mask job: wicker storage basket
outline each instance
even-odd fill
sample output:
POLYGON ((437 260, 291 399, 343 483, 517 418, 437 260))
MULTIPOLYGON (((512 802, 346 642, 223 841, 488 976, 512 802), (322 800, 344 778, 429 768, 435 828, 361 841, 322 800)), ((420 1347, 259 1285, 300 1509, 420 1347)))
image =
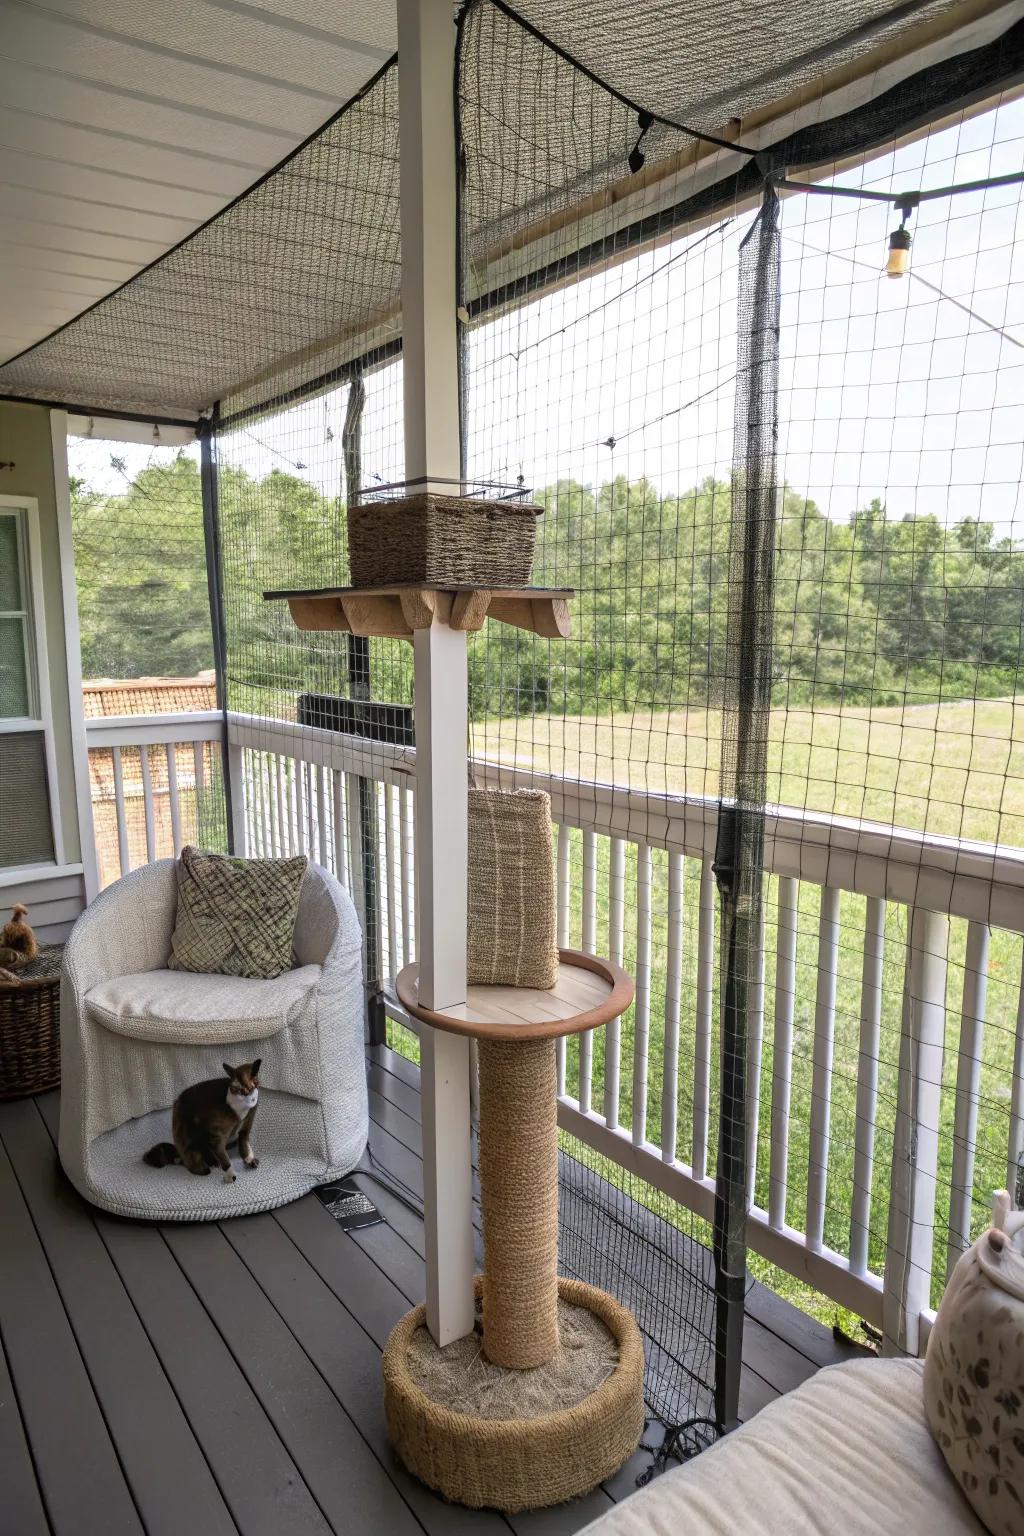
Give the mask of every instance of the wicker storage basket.
POLYGON ((469 983, 544 988, 554 987, 558 977, 558 965, 550 797, 541 790, 483 790, 470 788, 468 810, 468 912, 467 978, 469 983))
POLYGON ((529 583, 536 539, 536 520, 543 509, 534 505, 422 493, 395 501, 361 503, 348 508, 349 549, 352 586, 373 587, 404 583, 421 583, 432 586, 520 587, 529 583))
POLYGON ((35 960, 19 969, 17 983, 0 982, 0 1100, 32 1095, 55 1088, 60 1083, 59 1000, 62 945, 43 945, 35 960))

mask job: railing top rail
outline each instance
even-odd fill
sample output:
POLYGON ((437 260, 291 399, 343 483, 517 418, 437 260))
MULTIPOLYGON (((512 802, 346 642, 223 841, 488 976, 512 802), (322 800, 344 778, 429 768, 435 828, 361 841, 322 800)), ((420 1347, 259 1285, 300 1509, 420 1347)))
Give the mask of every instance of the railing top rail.
MULTIPOLYGON (((770 873, 955 915, 1024 933, 1024 850, 894 827, 883 823, 771 804, 766 808, 765 869, 770 873)), ((540 788, 550 793, 555 821, 705 860, 714 856, 719 804, 714 797, 649 791, 637 787, 574 779, 484 757, 473 760, 474 775, 483 784, 540 788)), ((230 712, 228 733, 233 744, 269 751, 391 782, 408 783, 415 768, 415 749, 365 739, 292 722, 230 712)))
POLYGON ((223 716, 219 710, 93 717, 86 719, 86 739, 89 747, 155 745, 165 743, 186 743, 221 739, 223 731, 223 716))

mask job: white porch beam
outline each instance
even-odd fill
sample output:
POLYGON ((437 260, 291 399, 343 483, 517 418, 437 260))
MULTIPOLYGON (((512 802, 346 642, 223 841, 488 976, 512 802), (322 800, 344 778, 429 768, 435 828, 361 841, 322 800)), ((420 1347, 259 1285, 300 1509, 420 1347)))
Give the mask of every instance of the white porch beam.
MULTIPOLYGON (((451 0, 398 0, 400 159, 402 236, 403 373, 406 480, 412 489, 456 490, 460 469, 458 365, 456 322, 456 177, 453 96, 455 32, 451 0)), ((417 749, 417 954, 420 971, 420 1000, 429 1008, 444 1009, 466 1001, 467 783, 467 658, 465 634, 439 622, 415 633, 417 749)), ((424 1028, 422 1058, 423 1150, 428 1329, 440 1346, 471 1333, 474 1322, 469 1040, 424 1028)))

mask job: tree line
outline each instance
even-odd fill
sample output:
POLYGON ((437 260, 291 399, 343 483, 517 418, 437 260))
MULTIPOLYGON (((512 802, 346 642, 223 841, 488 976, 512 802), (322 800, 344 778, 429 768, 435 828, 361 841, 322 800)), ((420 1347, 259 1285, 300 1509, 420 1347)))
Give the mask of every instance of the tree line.
MULTIPOLYGON (((776 531, 773 703, 803 707, 867 707, 1016 693, 1024 616, 1024 546, 977 519, 946 525, 929 513, 893 518, 876 498, 845 522, 828 519, 814 503, 787 486, 780 495, 776 531)), ((469 647, 473 715, 544 712, 577 714, 718 704, 729 612, 732 484, 712 477, 681 494, 666 495, 647 481, 619 478, 595 489, 567 480, 542 491, 534 582, 575 588, 573 641, 557 646, 499 625, 487 626, 469 647)), ((169 464, 144 468, 113 495, 72 482, 72 509, 85 676, 190 675, 213 664, 199 472, 195 458, 183 453, 169 464)), ((282 605, 263 602, 264 589, 345 584, 347 573, 344 504, 291 473, 276 468, 260 478, 228 465, 219 472, 219 508, 230 685, 239 707, 286 709, 299 691, 345 692, 343 642, 339 637, 299 635, 282 605)), ((400 643, 381 641, 372 646, 375 695, 400 702, 411 699, 411 652, 400 643)))

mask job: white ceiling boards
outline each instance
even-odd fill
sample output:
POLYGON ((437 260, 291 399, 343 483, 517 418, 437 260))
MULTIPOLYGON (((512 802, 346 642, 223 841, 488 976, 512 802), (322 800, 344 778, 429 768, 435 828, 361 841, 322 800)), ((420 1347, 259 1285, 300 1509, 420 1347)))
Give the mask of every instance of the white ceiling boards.
MULTIPOLYGON (((3 0, 0 13, 0 355, 0 395, 188 421, 229 395, 242 408, 304 386, 363 353, 401 344, 394 4, 344 0, 3 0)), ((460 89, 477 92, 484 115, 489 91, 517 97, 535 131, 543 114, 552 151, 587 149, 594 125, 574 120, 572 77, 581 68, 609 86, 608 109, 625 149, 612 165, 593 161, 580 185, 580 197, 612 197, 628 218, 631 192, 625 160, 639 106, 671 120, 649 136, 646 177, 661 171, 665 205, 752 162, 703 145, 701 165, 687 165, 678 124, 760 147, 889 92, 912 72, 1001 42, 1021 20, 1024 4, 966 0, 845 0, 828 6, 797 0, 700 6, 693 0, 624 5, 607 0, 522 0, 514 6, 475 0, 493 15, 460 89), (539 49, 561 63, 550 103, 522 59, 539 49), (488 43, 512 32, 523 45, 488 43)), ((486 134, 474 184, 478 236, 470 254, 488 290, 500 287, 500 231, 487 223, 486 134)), ((507 223, 526 239, 559 211, 545 206, 525 166, 523 200, 507 223)))
POLYGON ((40 339, 185 237, 289 153, 363 86, 394 50, 394 8, 367 0, 176 0, 171 4, 134 0, 4 0, 0 22, 0 249, 0 355, 10 357, 40 339))

